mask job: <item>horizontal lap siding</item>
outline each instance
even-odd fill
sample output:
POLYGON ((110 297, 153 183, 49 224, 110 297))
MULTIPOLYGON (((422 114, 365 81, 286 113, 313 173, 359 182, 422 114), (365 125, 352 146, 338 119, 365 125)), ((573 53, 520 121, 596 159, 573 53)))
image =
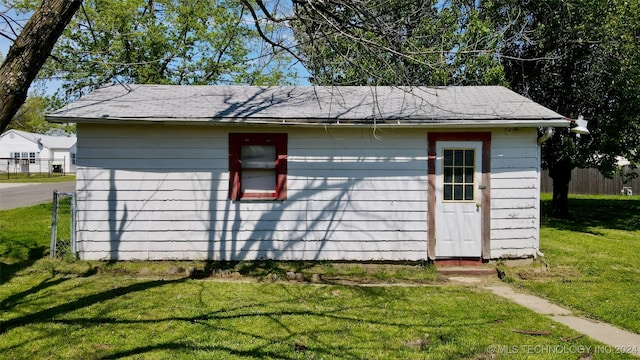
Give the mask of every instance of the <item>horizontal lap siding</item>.
MULTIPOLYGON (((288 129, 288 183, 287 200, 283 202, 233 202, 228 200, 228 129, 212 127, 120 126, 81 125, 79 129, 78 209, 80 250, 84 259, 170 259, 174 258, 235 260, 268 258, 283 259, 418 260, 426 258, 426 135, 410 131, 389 131, 374 137, 371 129, 347 129, 343 130, 271 128, 272 133, 288 129)), ((234 128, 233 132, 248 132, 254 128, 234 128)))
POLYGON ((540 157, 537 142, 537 134, 535 129, 511 129, 510 131, 498 130, 492 134, 491 169, 491 257, 518 257, 535 256, 539 243, 539 191, 540 157))

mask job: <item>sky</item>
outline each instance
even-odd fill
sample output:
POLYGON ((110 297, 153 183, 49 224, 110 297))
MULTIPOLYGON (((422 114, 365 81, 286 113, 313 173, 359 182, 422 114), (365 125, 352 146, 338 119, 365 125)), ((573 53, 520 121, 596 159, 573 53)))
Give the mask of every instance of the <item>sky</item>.
MULTIPOLYGON (((299 85, 309 85, 309 74, 305 68, 297 62, 294 66, 295 71, 298 73, 298 77, 297 81, 299 85)), ((42 90, 40 86, 44 86, 45 95, 53 95, 63 83, 59 80, 54 80, 52 81, 48 81, 43 84, 39 84, 38 90, 42 90)), ((12 41, 0 35, 0 52, 3 58, 6 56, 12 43, 12 41)), ((14 19, 18 18, 14 11, 6 8, 6 6, 0 5, 0 13, 10 18, 14 19)), ((0 20, 0 32, 5 33, 10 33, 10 30, 4 20, 0 20)), ((19 20, 26 22, 28 19, 29 15, 20 15, 19 20)), ((35 86, 31 86, 30 94, 35 91, 35 86)))

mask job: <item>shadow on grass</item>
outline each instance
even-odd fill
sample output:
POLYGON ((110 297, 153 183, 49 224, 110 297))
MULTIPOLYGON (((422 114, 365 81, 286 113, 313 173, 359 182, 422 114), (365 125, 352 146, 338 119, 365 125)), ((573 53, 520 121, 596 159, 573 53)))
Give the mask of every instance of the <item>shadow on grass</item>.
MULTIPOLYGON (((367 316, 369 307, 380 308, 386 307, 389 300, 385 288, 356 286, 329 293, 328 299, 339 299, 347 291, 353 291, 371 300, 364 305, 355 305, 349 301, 326 309, 296 309, 289 306, 301 299, 292 286, 280 285, 287 294, 271 301, 265 300, 242 305, 230 303, 222 308, 185 316, 167 313, 168 317, 140 318, 126 318, 95 316, 75 318, 65 318, 67 313, 111 300, 117 301, 122 296, 168 285, 180 284, 188 278, 173 280, 156 280, 137 283, 78 297, 62 304, 11 319, 0 325, 0 336, 10 330, 33 324, 55 324, 64 326, 49 328, 49 336, 64 337, 64 329, 99 327, 106 324, 124 325, 141 324, 155 324, 159 322, 193 324, 201 331, 203 326, 213 332, 220 331, 233 334, 237 338, 249 340, 238 347, 231 344, 217 343, 200 343, 188 338, 168 339, 156 342, 137 343, 123 348, 99 349, 94 358, 116 358, 145 356, 160 352, 184 353, 207 352, 250 358, 296 359, 309 355, 330 358, 356 359, 361 357, 355 350, 320 340, 323 332, 334 333, 334 328, 303 330, 292 329, 283 318, 294 317, 303 319, 320 318, 320 323, 344 323, 346 328, 364 323, 374 326, 388 326, 400 328, 421 327, 425 324, 390 317, 386 318, 367 316), (282 328, 285 335, 275 339, 269 334, 260 334, 253 331, 244 331, 225 321, 233 319, 246 319, 246 323, 253 323, 254 319, 271 319, 273 326, 282 328), (273 341, 279 342, 274 348, 263 345, 273 341)), ((455 323, 432 323, 435 329, 431 345, 438 346, 450 342, 459 326, 466 328, 494 323, 494 319, 472 319, 463 319, 455 323)), ((18 306, 24 298, 32 294, 51 292, 54 287, 72 278, 49 277, 29 289, 3 300, 2 308, 18 306)), ((211 262, 210 268, 235 269, 245 266, 252 271, 275 271, 281 268, 277 262, 271 263, 261 262, 250 264, 211 262)), ((394 300, 405 302, 411 301, 401 292, 394 300)), ((86 277, 95 273, 93 268, 87 272, 86 277)))
MULTIPOLYGON (((32 294, 35 294, 50 287, 58 285, 69 279, 67 278, 55 278, 51 277, 42 281, 37 285, 30 288, 26 290, 9 296, 1 301, 0 302, 0 309, 6 310, 13 307, 23 299, 32 294)), ((3 331, 0 328, 0 335, 3 331)))
POLYGON ((28 258, 20 261, 14 262, 8 264, 6 263, 0 262, 0 285, 8 281, 18 272, 31 266, 39 259, 43 257, 48 249, 43 246, 35 246, 28 249, 28 258))
MULTIPOLYGON (((47 322, 51 322, 53 318, 59 315, 108 300, 114 299, 123 295, 165 285, 184 281, 186 279, 177 279, 175 280, 158 280, 134 284, 90 295, 56 306, 33 313, 10 319, 0 324, 0 335, 11 329, 28 324, 47 322)), ((35 293, 52 286, 57 285, 69 279, 67 278, 61 278, 54 280, 48 279, 33 288, 12 296, 8 299, 3 300, 3 303, 14 304, 21 298, 23 298, 29 294, 35 293)))
POLYGON ((611 229, 630 231, 635 231, 640 230, 640 197, 624 198, 608 198, 574 197, 569 196, 569 207, 570 219, 558 219, 551 217, 551 200, 541 200, 542 225, 548 227, 565 230, 590 233, 589 227, 599 227, 611 229))
POLYGON ((218 351, 227 353, 230 356, 237 356, 247 358, 254 358, 258 359, 262 358, 283 359, 299 359, 299 356, 285 356, 275 352, 258 349, 246 350, 240 350, 228 347, 218 346, 195 346, 186 342, 170 342, 159 344, 146 346, 133 349, 112 354, 101 358, 104 359, 116 359, 144 354, 149 352, 166 350, 173 351, 178 351, 187 349, 190 351, 218 351))
MULTIPOLYGON (((388 326, 400 328, 423 328, 424 324, 390 318, 371 318, 365 315, 342 315, 343 311, 366 314, 370 306, 383 308, 389 299, 383 296, 372 304, 356 306, 347 302, 344 306, 334 307, 323 311, 307 309, 269 309, 275 306, 280 307, 291 303, 293 297, 284 296, 281 300, 257 302, 247 305, 231 306, 192 316, 169 316, 165 318, 141 319, 121 319, 109 317, 102 317, 50 320, 48 322, 84 328, 109 324, 125 325, 140 324, 156 324, 160 322, 194 324, 202 331, 202 327, 210 329, 206 331, 232 333, 239 343, 251 344, 248 349, 220 344, 199 344, 192 338, 188 338, 183 341, 172 340, 143 345, 127 349, 118 349, 99 358, 107 359, 140 356, 158 351, 185 352, 220 352, 224 354, 252 358, 297 359, 304 355, 298 353, 310 352, 315 356, 331 358, 356 359, 362 358, 353 349, 320 340, 324 332, 333 333, 335 329, 320 329, 316 328, 300 331, 291 328, 282 317, 320 318, 326 320, 319 323, 336 322, 358 326, 365 323, 371 326, 388 326), (286 335, 275 339, 269 334, 260 334, 253 330, 243 331, 224 321, 244 318, 250 323, 255 319, 269 318, 275 327, 281 327, 286 335), (290 350, 285 351, 265 348, 264 344, 274 341, 289 346, 290 350), (300 339, 311 339, 312 345, 299 342, 300 339)), ((437 346, 454 341, 457 327, 462 326, 466 328, 494 324, 495 319, 462 319, 454 324, 446 323, 434 323, 430 325, 440 330, 433 332, 432 346, 437 346)), ((383 293, 383 289, 362 288, 364 292, 383 293)), ((291 287, 283 286, 285 290, 291 287)))

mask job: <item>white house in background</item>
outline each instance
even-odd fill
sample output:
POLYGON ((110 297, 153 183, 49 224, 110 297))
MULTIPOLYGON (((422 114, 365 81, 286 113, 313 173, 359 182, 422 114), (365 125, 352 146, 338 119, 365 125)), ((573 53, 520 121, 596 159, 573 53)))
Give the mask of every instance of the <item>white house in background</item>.
POLYGON ((568 127, 566 118, 503 87, 266 87, 131 85, 104 87, 47 116, 48 122, 77 122, 78 148, 82 153, 77 170, 78 250, 81 259, 344 260, 423 260, 468 259, 479 262, 487 259, 536 257, 539 246, 539 221, 540 151, 537 128, 568 127))
POLYGON ((53 136, 33 133, 12 129, 5 132, 0 135, 0 172, 45 173, 53 171, 58 171, 67 173, 76 171, 76 136, 53 136))

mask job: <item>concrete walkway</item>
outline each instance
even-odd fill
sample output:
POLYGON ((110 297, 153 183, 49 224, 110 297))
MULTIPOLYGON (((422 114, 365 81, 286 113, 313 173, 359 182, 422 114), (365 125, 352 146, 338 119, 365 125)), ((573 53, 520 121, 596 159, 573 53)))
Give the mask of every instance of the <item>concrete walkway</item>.
POLYGON ((582 334, 612 347, 613 351, 627 352, 633 355, 640 356, 640 335, 618 328, 609 324, 576 316, 569 310, 552 303, 545 299, 532 295, 515 292, 512 287, 500 284, 484 286, 484 288, 499 296, 510 300, 520 305, 528 308, 539 314, 551 317, 555 321, 567 326, 582 334))
POLYGON ((625 352, 640 357, 640 335, 616 327, 609 324, 573 315, 572 311, 564 308, 552 303, 545 299, 533 295, 517 292, 510 286, 496 280, 488 281, 487 278, 460 276, 458 277, 449 277, 450 281, 461 283, 477 285, 501 297, 505 298, 529 309, 539 314, 550 317, 553 320, 571 328, 578 332, 604 344, 609 346, 612 353, 619 352, 625 352))

